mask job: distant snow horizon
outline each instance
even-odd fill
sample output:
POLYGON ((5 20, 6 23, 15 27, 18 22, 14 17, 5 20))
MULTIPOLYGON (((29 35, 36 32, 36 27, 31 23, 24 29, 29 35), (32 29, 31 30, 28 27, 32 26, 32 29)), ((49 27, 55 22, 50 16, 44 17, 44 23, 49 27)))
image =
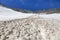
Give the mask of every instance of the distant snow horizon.
POLYGON ((39 14, 27 13, 18 12, 11 9, 0 6, 0 21, 4 21, 17 19, 26 18, 30 17, 31 16, 37 15, 42 18, 55 19, 60 19, 60 14, 59 13, 49 14, 44 14, 46 13, 41 14, 43 13, 39 14))

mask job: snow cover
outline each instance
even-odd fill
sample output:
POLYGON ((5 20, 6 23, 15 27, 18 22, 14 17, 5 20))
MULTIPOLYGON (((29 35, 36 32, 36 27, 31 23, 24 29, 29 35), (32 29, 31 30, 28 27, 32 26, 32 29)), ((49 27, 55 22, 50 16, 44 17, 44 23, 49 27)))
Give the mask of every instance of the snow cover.
POLYGON ((31 16, 35 14, 29 14, 18 12, 12 10, 4 7, 0 7, 0 22, 2 19, 2 21, 15 19, 25 18, 31 16))
POLYGON ((49 18, 56 19, 60 19, 60 14, 56 13, 52 14, 43 14, 45 13, 41 14, 38 14, 26 13, 19 12, 12 10, 11 9, 0 6, 0 21, 4 21, 8 20, 17 19, 26 18, 30 16, 37 15, 40 17, 44 18, 48 18, 51 19, 49 18))

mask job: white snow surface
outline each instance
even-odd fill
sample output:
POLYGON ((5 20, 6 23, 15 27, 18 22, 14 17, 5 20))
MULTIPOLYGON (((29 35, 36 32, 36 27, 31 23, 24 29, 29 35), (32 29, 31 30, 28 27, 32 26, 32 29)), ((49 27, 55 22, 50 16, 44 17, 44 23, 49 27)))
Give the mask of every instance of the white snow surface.
POLYGON ((44 14, 46 13, 41 14, 43 13, 39 14, 27 13, 18 12, 10 9, 8 8, 7 8, 0 6, 0 21, 4 21, 17 19, 26 18, 27 18, 31 16, 37 15, 42 18, 55 19, 60 19, 60 14, 59 13, 49 14, 44 14))

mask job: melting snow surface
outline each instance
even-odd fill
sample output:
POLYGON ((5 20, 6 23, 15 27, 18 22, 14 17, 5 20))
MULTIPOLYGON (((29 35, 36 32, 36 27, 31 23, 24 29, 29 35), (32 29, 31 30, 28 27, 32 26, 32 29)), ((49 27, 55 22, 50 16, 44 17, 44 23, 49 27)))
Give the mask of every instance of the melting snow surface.
MULTIPOLYGON (((15 19, 26 18, 30 16, 37 15, 37 14, 30 13, 26 13, 18 12, 11 10, 11 9, 0 6, 0 21, 3 21, 15 19)), ((39 14, 39 17, 45 18, 49 18, 50 20, 50 18, 55 19, 60 19, 60 14, 56 13, 54 14, 39 14)))

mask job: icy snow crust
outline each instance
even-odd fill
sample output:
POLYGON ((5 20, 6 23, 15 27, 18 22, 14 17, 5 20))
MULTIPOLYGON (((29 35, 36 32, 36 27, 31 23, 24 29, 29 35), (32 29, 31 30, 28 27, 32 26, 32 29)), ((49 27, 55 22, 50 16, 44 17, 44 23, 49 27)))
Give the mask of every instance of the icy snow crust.
POLYGON ((59 21, 54 19, 55 20, 52 19, 51 21, 50 19, 48 20, 42 19, 44 18, 38 18, 40 17, 36 18, 32 17, 32 19, 30 16, 29 18, 16 20, 7 21, 3 21, 1 22, 0 20, 0 40, 60 40, 60 19, 59 21))
POLYGON ((46 18, 51 19, 51 18, 54 19, 60 19, 60 14, 57 13, 53 14, 44 14, 46 13, 41 14, 43 13, 39 14, 27 13, 18 12, 11 10, 11 9, 0 6, 0 21, 4 21, 17 19, 26 18, 31 16, 35 16, 33 15, 38 16, 42 18, 46 18))

